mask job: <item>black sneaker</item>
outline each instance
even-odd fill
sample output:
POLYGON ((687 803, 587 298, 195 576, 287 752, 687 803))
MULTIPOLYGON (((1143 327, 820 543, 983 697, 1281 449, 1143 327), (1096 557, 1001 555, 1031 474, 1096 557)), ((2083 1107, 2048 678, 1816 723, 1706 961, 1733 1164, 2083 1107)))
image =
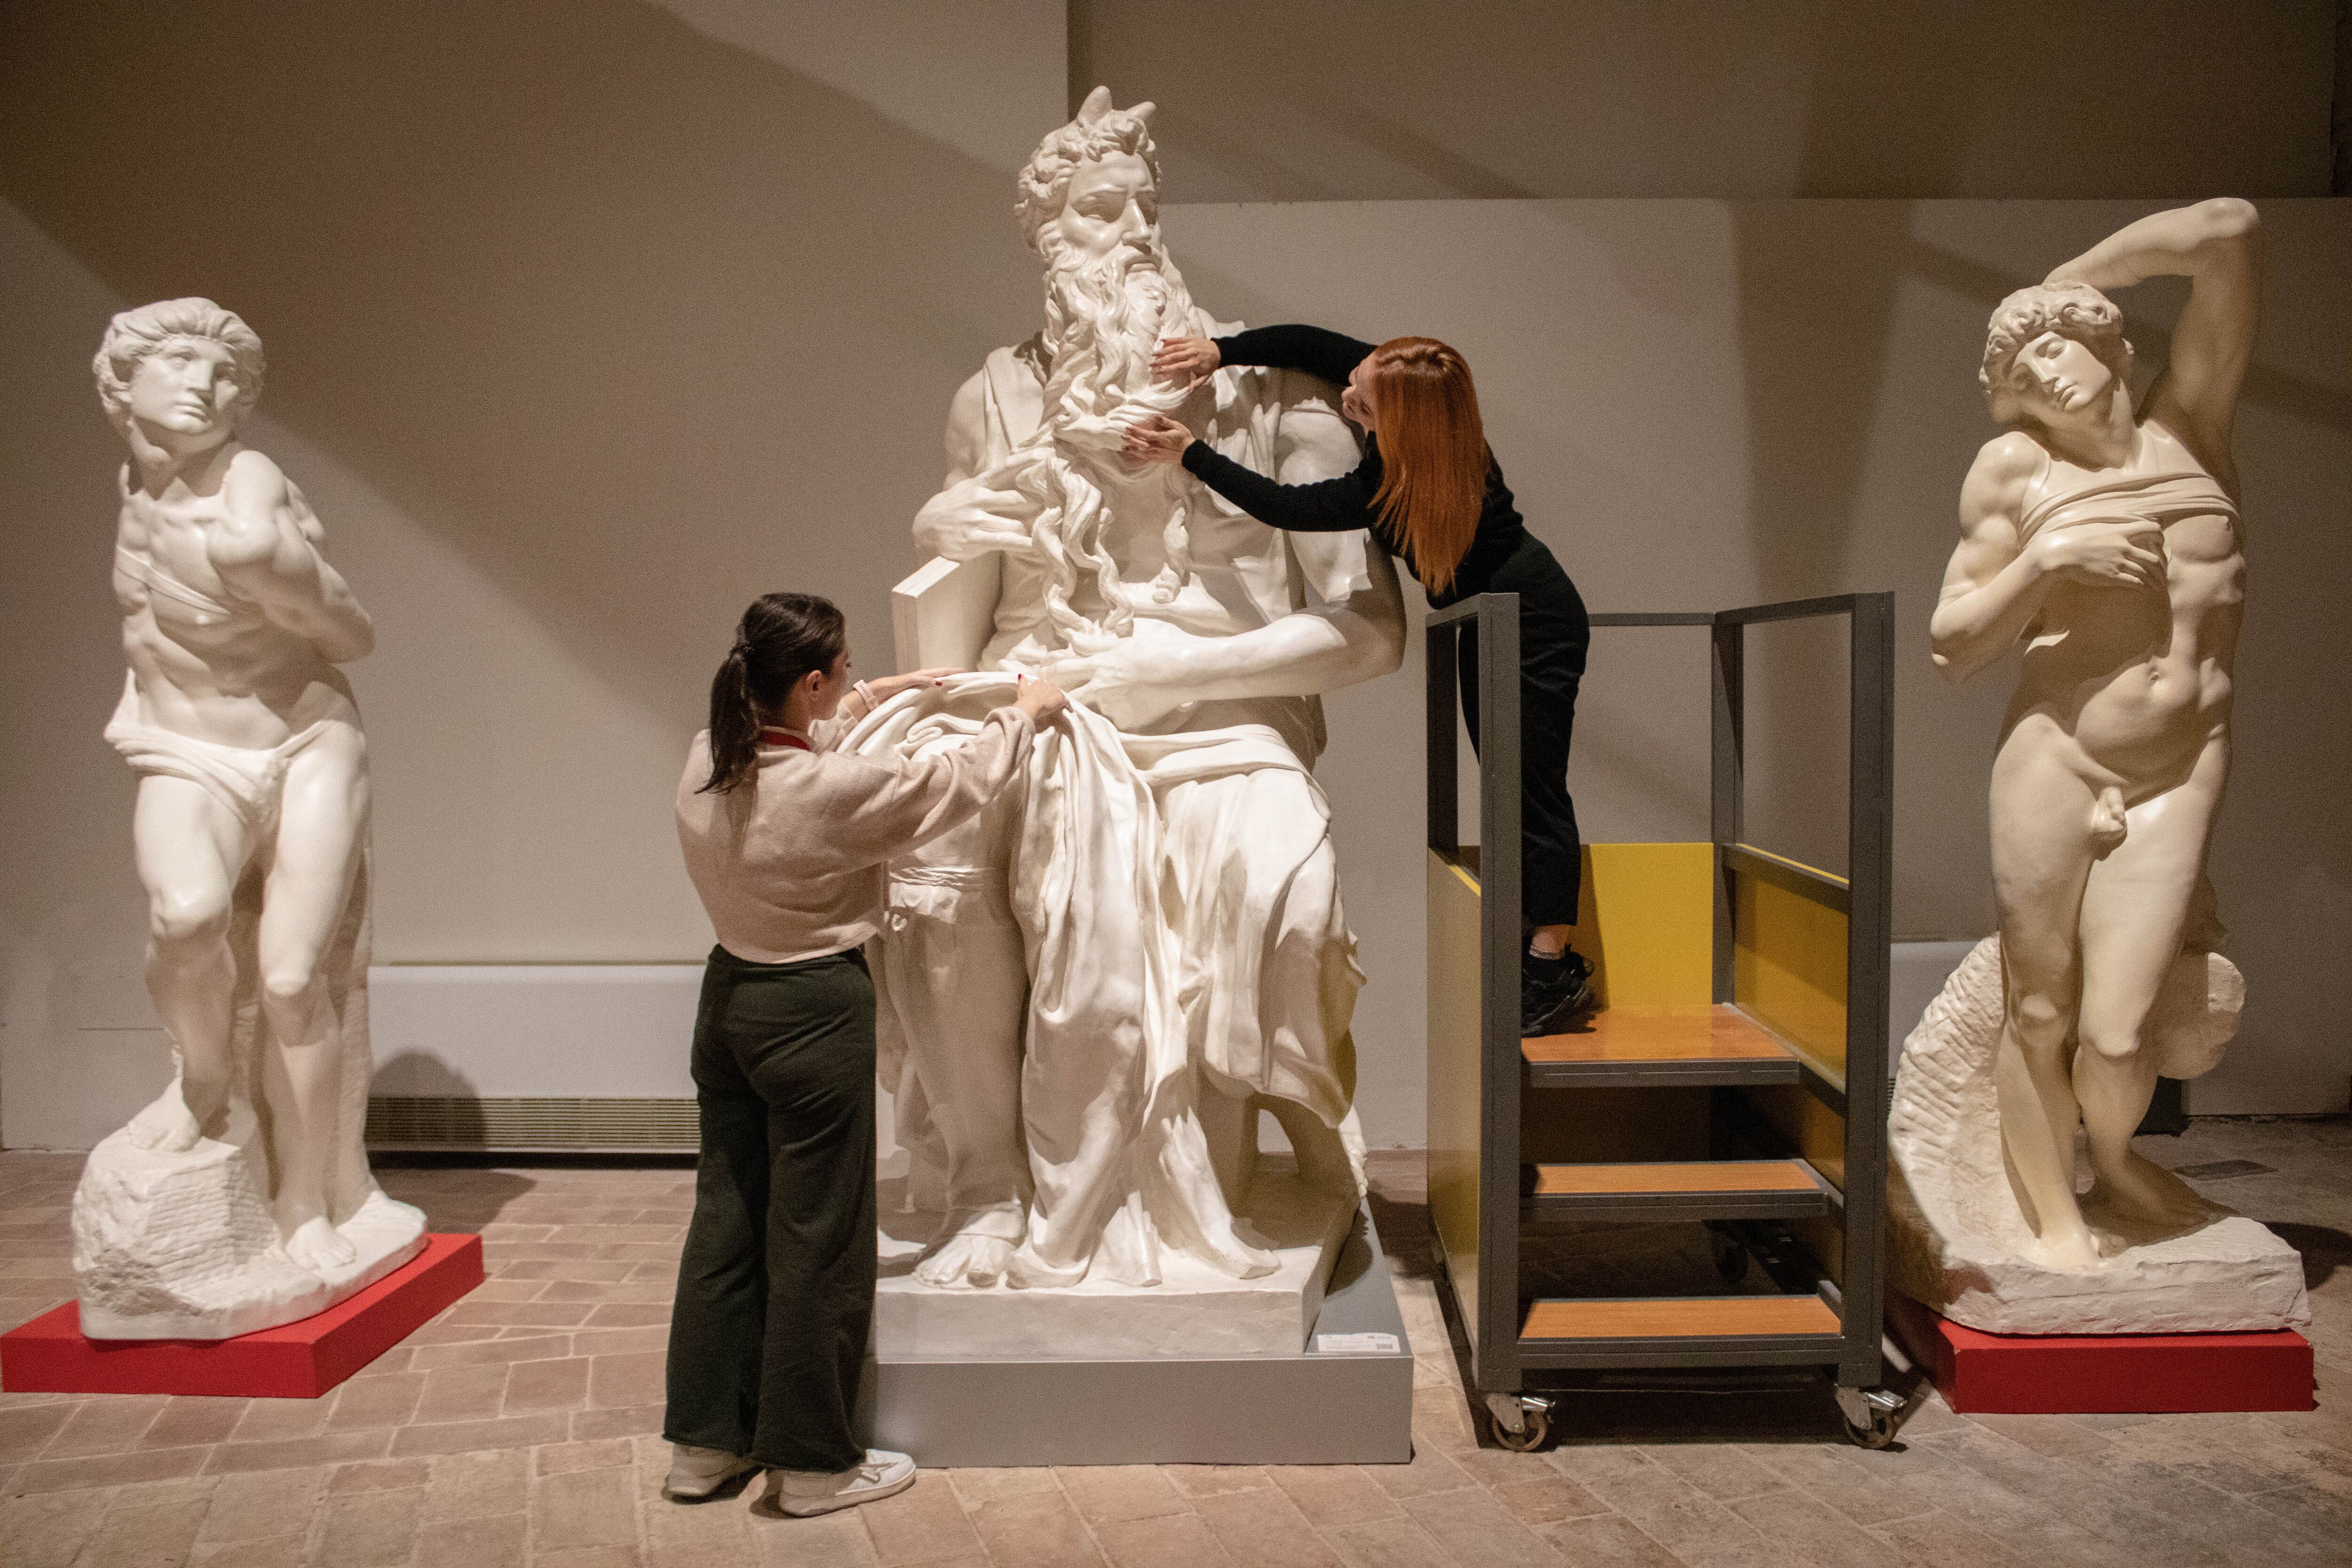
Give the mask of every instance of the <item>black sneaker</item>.
POLYGON ((1534 1037, 1559 1032, 1592 1004, 1591 963, 1570 949, 1558 958, 1544 958, 1530 952, 1523 955, 1522 987, 1522 1038, 1534 1037))

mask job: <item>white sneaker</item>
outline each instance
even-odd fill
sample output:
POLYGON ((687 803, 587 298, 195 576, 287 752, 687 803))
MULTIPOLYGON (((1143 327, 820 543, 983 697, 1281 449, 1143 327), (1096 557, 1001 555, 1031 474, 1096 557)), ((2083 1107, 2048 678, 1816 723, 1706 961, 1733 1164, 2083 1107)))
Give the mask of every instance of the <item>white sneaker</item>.
POLYGON ((877 1500, 906 1489, 916 1479, 916 1465, 906 1454, 868 1448, 864 1463, 836 1473, 777 1470, 770 1472, 770 1500, 785 1514, 806 1517, 877 1500))
POLYGON ((663 1489, 665 1496, 674 1500, 693 1500, 708 1498, 735 1477, 759 1468, 753 1460, 722 1450, 673 1444, 673 1465, 663 1489))

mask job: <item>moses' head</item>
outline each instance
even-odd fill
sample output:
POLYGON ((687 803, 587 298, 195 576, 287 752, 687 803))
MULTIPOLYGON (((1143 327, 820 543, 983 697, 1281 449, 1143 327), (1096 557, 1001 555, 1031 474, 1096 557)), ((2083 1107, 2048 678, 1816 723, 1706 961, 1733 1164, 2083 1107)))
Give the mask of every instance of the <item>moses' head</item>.
POLYGON ((1052 263, 1066 251, 1098 258, 1120 243, 1121 218, 1139 219, 1141 226, 1156 227, 1160 169, 1148 122, 1155 106, 1147 101, 1121 110, 1112 107, 1108 88, 1097 87, 1087 98, 1074 121, 1044 138, 1018 178, 1015 213, 1027 246, 1052 263))

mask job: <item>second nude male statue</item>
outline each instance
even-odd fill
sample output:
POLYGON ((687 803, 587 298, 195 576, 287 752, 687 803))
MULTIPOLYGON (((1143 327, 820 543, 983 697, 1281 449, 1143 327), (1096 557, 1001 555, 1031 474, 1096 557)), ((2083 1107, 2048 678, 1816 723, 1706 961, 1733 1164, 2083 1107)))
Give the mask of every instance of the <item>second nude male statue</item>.
POLYGON ((2221 936, 2205 873, 2206 847, 2230 765, 2233 664, 2244 603, 2245 541, 2231 428, 2252 353, 2258 299, 2257 215, 2248 203, 2223 198, 2141 218, 2003 302, 1992 319, 1981 376, 1995 417, 2014 427, 1983 447, 1961 491, 1961 531, 1931 625, 1937 665, 1957 679, 1975 673, 2022 639, 2025 652, 1990 780, 1993 874, 2000 924, 2004 1021, 1994 1067, 2003 1154, 2038 1263, 2058 1269, 2095 1269, 2130 1241, 2197 1226, 2217 1214, 2181 1181, 2130 1150, 2159 1071, 2147 1027, 2160 992, 2189 950, 2197 980, 2221 936), (2192 280, 2168 360, 2135 416, 2120 313, 2102 291, 2168 273, 2192 280), (2086 1203, 2112 1228, 2095 1230, 2075 1194, 2074 1137, 2079 1117, 2097 1181, 2086 1203))

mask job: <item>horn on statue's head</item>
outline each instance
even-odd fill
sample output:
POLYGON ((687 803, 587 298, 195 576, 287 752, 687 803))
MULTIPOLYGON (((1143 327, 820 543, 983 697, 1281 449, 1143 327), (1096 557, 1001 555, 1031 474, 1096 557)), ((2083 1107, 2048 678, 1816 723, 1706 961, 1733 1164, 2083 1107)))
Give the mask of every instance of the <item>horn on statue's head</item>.
POLYGON ((1110 89, 1106 86, 1097 86, 1085 99, 1076 116, 1076 123, 1084 126, 1093 125, 1111 110, 1113 106, 1110 89))
POLYGON ((1157 106, 1151 101, 1146 100, 1131 106, 1128 112, 1140 122, 1148 122, 1157 106))

